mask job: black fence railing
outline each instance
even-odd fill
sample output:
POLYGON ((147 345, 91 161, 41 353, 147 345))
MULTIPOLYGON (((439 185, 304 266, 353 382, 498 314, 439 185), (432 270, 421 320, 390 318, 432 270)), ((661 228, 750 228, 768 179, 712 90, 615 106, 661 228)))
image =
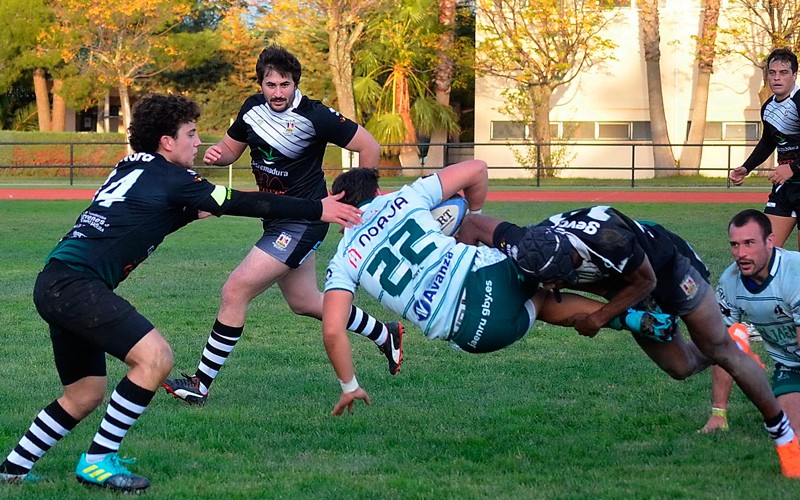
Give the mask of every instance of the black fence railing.
MULTIPOLYGON (((726 187, 732 187, 726 177, 729 171, 742 163, 752 149, 753 143, 726 143, 679 145, 654 144, 643 142, 588 142, 579 142, 543 144, 527 143, 504 143, 388 144, 382 146, 395 151, 403 147, 429 156, 417 156, 418 162, 404 165, 396 163, 381 164, 380 169, 400 175, 417 176, 466 159, 480 158, 489 162, 491 178, 519 178, 529 180, 538 188, 546 179, 571 177, 624 180, 632 188, 636 187, 637 181, 667 174, 694 174, 725 179, 726 187), (702 148, 703 161, 700 167, 692 170, 658 167, 653 167, 653 150, 660 147, 687 148, 702 148), (545 162, 543 151, 549 151, 555 160, 545 162), (430 161, 432 152, 439 159, 436 165, 430 161), (527 160, 528 165, 519 166, 527 160)), ((4 180, 43 177, 63 179, 72 186, 79 177, 94 177, 106 175, 120 159, 129 152, 125 142, 14 142, 0 144, 0 175, 4 180)), ((201 163, 204 150, 212 144, 202 144, 196 162, 198 168, 208 172, 227 171, 231 179, 236 171, 250 171, 249 155, 245 154, 234 165, 223 167, 206 166, 201 163)), ((347 162, 356 163, 352 155, 342 154, 340 148, 330 145, 324 166, 329 171, 350 167, 347 162)))

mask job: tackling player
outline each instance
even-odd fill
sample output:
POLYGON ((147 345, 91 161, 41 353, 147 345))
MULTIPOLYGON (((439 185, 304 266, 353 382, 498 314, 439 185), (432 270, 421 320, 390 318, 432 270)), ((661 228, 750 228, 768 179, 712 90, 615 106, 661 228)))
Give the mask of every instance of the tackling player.
POLYGON ((63 395, 40 411, 20 441, 0 466, 0 482, 19 482, 37 479, 30 472, 38 459, 103 402, 107 386, 106 352, 129 365, 128 374, 116 385, 96 435, 76 466, 75 476, 81 483, 134 493, 150 486, 149 480, 128 470, 129 461, 119 457, 117 453, 128 430, 137 421, 174 364, 172 350, 158 330, 127 301, 113 292, 116 287, 157 248, 166 236, 193 221, 211 214, 272 218, 291 216, 347 224, 360 221, 357 210, 330 197, 320 201, 291 198, 268 193, 240 192, 212 184, 190 170, 201 142, 194 126, 200 114, 197 104, 179 95, 149 95, 134 106, 129 142, 135 152, 118 163, 71 229, 49 254, 34 286, 34 301, 39 314, 48 323, 56 367, 63 387, 63 395))
POLYGON ((714 364, 724 367, 763 415, 766 429, 777 447, 783 475, 800 479, 800 447, 787 418, 771 391, 759 365, 739 348, 728 334, 709 282, 709 271, 684 239, 657 224, 634 221, 619 211, 607 206, 595 206, 555 215, 537 225, 522 227, 497 219, 479 215, 467 216, 459 232, 459 239, 470 243, 478 241, 497 247, 513 258, 523 272, 544 282, 547 288, 557 290, 562 287, 591 292, 608 298, 608 304, 577 320, 575 327, 580 334, 591 337, 611 318, 631 307, 660 311, 681 317, 693 342, 686 342, 679 330, 661 339, 634 335, 636 342, 657 365, 675 379, 684 379, 714 364))
MULTIPOLYGON (((323 335, 326 351, 341 384, 342 395, 331 413, 338 415, 353 408, 355 400, 369 401, 369 396, 356 380, 346 328, 349 311, 357 288, 361 287, 388 309, 408 319, 421 328, 426 338, 446 340, 459 349, 472 353, 486 353, 507 347, 527 334, 536 319, 559 325, 573 326, 576 318, 593 312, 601 306, 599 302, 577 295, 565 294, 558 300, 538 288, 538 281, 521 275, 512 261, 497 249, 462 244, 444 234, 429 210, 462 189, 471 210, 480 210, 486 194, 488 178, 486 163, 477 159, 453 165, 389 194, 379 195, 378 174, 375 170, 355 169, 337 176, 331 192, 346 192, 343 202, 363 207, 363 224, 346 229, 328 268, 324 294, 323 335)), ((618 330, 623 323, 629 328, 670 329, 672 325, 669 315, 643 313, 639 311, 623 311, 616 319, 618 330)))

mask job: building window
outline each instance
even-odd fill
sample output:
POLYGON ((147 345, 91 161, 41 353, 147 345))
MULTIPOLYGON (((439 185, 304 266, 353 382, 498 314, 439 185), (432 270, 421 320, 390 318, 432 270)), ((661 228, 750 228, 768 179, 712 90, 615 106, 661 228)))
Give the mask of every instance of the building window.
POLYGON ((635 141, 641 141, 652 140, 652 136, 651 125, 649 121, 639 121, 635 122, 632 122, 632 134, 631 139, 635 141))
POLYGON ((617 123, 597 122, 597 129, 596 138, 599 140, 629 140, 631 137, 631 123, 617 123))
POLYGON ((706 122, 704 139, 711 141, 755 141, 759 140, 761 132, 761 126, 760 122, 706 122))
POLYGON ((490 140, 524 140, 526 137, 526 128, 524 122, 518 121, 492 121, 490 125, 490 140))
POLYGON ((759 124, 755 122, 733 123, 724 122, 722 125, 722 134, 723 140, 730 141, 738 140, 753 141, 757 141, 759 138, 759 124))

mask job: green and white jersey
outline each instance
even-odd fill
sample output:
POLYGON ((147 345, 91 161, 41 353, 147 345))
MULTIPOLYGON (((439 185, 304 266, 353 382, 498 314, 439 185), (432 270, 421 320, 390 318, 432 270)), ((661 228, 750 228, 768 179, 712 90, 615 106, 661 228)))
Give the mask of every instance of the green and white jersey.
POLYGON ((769 266, 769 277, 760 285, 741 275, 735 263, 730 265, 721 276, 717 290, 717 298, 727 326, 737 322, 747 322, 753 324, 761 334, 767 351, 776 362, 792 367, 800 367, 800 351, 797 351, 797 327, 800 323, 800 285, 797 280, 800 275, 800 253, 775 247, 769 266))
POLYGON ((466 277, 471 270, 477 247, 462 244, 442 233, 439 226, 429 211, 443 200, 439 176, 433 175, 419 180, 395 192, 377 197, 363 207, 362 224, 345 230, 336 252, 328 267, 325 290, 347 290, 354 294, 359 285, 388 309, 418 325, 429 339, 447 339, 450 334, 466 277))

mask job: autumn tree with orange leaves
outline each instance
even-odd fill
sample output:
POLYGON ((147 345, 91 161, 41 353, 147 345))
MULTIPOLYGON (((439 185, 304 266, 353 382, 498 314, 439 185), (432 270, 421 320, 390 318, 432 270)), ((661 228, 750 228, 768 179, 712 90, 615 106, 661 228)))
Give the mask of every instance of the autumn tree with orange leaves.
POLYGON ((58 0, 52 3, 57 20, 56 26, 42 36, 46 41, 59 49, 63 60, 78 67, 83 74, 93 76, 99 85, 118 89, 125 131, 130 125, 130 91, 134 83, 170 69, 175 69, 184 64, 179 41, 170 34, 191 11, 192 2, 188 0, 127 0, 124 5, 106 0, 58 0))

